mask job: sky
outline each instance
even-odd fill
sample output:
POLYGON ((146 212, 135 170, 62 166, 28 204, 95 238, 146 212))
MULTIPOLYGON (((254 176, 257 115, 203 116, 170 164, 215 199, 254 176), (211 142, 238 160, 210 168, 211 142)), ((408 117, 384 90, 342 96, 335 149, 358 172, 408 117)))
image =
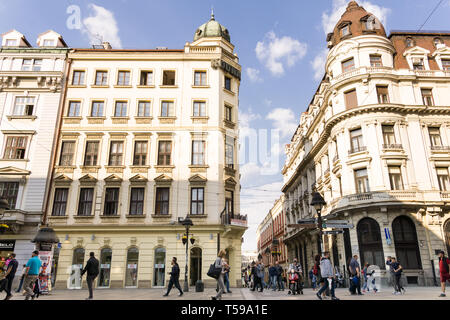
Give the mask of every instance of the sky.
MULTIPOLYGON (((283 179, 281 172, 284 162, 284 145, 289 142, 298 124, 301 112, 305 111, 323 75, 326 52, 326 34, 331 31, 345 10, 348 0, 321 0, 317 1, 295 0, 272 1, 266 0, 99 0, 39 0, 0 0, 0 33, 15 29, 23 33, 31 44, 35 45, 37 35, 49 29, 59 32, 71 48, 89 47, 100 40, 109 41, 114 48, 138 49, 162 47, 181 49, 187 41, 192 42, 196 29, 210 19, 210 11, 213 6, 216 20, 228 29, 242 68, 239 104, 241 183, 241 214, 247 214, 249 227, 244 235, 243 250, 256 250, 256 228, 280 196, 283 179), (259 143, 253 143, 247 137, 255 137, 259 143)), ((364 0, 357 2, 381 20, 387 32, 394 30, 418 30, 438 3, 443 1, 421 30, 450 30, 450 0, 364 0)))

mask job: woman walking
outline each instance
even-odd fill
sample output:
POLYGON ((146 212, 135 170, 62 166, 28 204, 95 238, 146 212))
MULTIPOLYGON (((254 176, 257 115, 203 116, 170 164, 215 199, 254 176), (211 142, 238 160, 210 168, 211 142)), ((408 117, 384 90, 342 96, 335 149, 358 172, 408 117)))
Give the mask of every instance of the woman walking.
POLYGON ((224 262, 223 258, 226 256, 226 252, 224 250, 220 250, 216 259, 215 264, 215 268, 221 268, 222 271, 217 279, 218 291, 216 296, 211 296, 212 300, 221 300, 222 296, 222 295, 225 291, 224 278, 224 262))

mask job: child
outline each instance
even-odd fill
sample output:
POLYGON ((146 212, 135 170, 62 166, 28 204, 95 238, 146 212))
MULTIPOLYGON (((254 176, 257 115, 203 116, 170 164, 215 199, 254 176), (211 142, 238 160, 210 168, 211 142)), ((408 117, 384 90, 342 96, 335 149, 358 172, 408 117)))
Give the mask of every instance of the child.
POLYGON ((314 292, 315 291, 317 286, 317 278, 315 274, 314 273, 314 268, 313 266, 309 272, 309 277, 311 280, 311 282, 312 286, 314 292))

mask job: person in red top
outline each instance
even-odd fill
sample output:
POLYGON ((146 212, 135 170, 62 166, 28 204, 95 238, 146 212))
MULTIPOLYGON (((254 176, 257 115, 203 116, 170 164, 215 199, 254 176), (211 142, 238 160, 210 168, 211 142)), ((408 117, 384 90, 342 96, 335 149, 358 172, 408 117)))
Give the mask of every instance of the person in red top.
POLYGON ((445 293, 446 281, 450 281, 449 267, 450 261, 445 255, 444 251, 440 251, 439 254, 439 265, 440 277, 442 292, 439 297, 445 297, 446 295, 445 293))

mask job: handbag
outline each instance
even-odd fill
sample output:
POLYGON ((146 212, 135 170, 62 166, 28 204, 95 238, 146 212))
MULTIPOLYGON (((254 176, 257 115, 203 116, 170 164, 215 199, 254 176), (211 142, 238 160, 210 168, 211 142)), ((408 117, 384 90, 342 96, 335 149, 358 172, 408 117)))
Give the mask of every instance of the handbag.
POLYGON ((207 273, 208 276, 214 278, 214 279, 218 279, 219 278, 222 271, 222 268, 219 268, 215 266, 215 262, 212 264, 211 264, 207 273))

